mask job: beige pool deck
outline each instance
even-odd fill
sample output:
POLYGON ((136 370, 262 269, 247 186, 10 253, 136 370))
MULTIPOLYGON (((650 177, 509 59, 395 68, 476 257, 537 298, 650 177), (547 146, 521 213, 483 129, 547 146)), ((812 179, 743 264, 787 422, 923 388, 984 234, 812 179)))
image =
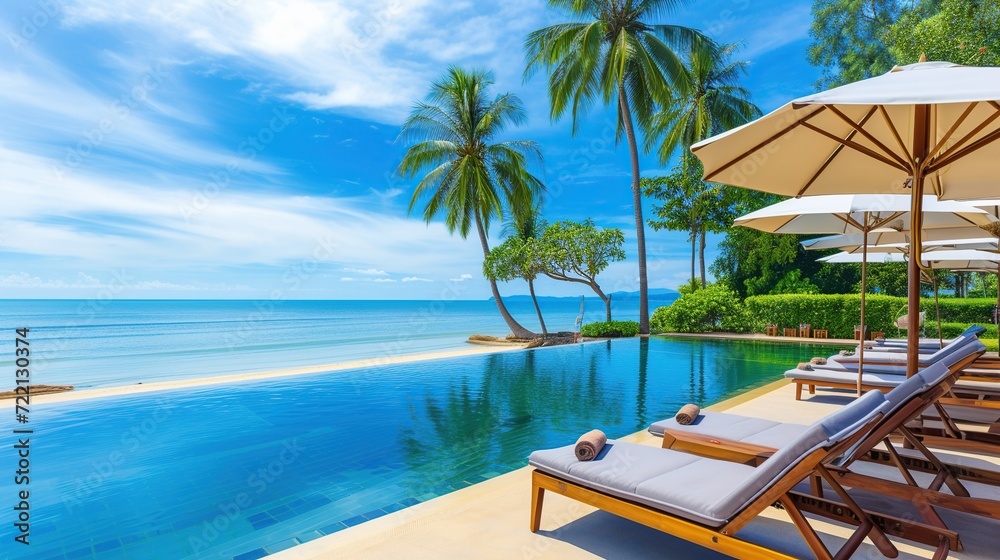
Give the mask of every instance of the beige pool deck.
MULTIPOLYGON (((524 468, 269 556, 277 560, 338 559, 591 559, 596 558, 619 559, 675 558, 685 560, 727 558, 709 550, 550 492, 545 497, 541 532, 534 534, 528 530, 530 497, 530 467, 524 468)), ((809 423, 849 401, 851 394, 822 391, 811 400, 794 401, 792 384, 782 381, 709 408, 786 422, 809 423)), ((952 529, 958 532, 966 550, 951 553, 950 558, 987 559, 1000 558, 1000 522, 941 509, 941 516, 952 529)), ((771 508, 737 535, 803 559, 813 557, 784 512, 771 508)), ((831 549, 840 545, 849 533, 844 527, 813 520, 813 524, 831 549)), ((902 558, 932 558, 931 548, 895 540, 902 558)), ((974 496, 1000 498, 1000 489, 967 483, 974 496)), ((640 431, 624 439, 659 447, 660 439, 640 431)), ((882 558, 876 549, 867 542, 852 558, 882 558)), ((986 460, 1000 466, 1000 458, 966 458, 967 462, 986 460)), ((952 452, 948 458, 962 461, 952 452)), ((884 475, 893 478, 892 470, 884 475)))

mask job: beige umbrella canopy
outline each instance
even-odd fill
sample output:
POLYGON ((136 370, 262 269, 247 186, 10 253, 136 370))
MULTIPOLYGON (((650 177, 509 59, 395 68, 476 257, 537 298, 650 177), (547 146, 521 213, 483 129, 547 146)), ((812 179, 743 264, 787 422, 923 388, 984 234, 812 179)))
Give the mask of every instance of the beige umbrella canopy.
MULTIPOLYGON (((692 150, 704 164, 706 180, 790 196, 874 193, 911 195, 911 251, 909 287, 910 324, 916 324, 919 311, 920 283, 918 271, 922 241, 922 207, 924 191, 944 199, 971 199, 998 196, 996 165, 1000 155, 1000 68, 963 66, 941 62, 926 62, 895 68, 883 75, 802 97, 753 122, 693 145, 692 150)), ((916 372, 918 351, 916 330, 911 328, 908 352, 908 373, 916 372)))
MULTIPOLYGON (((858 195, 824 195, 789 199, 766 207, 736 219, 733 224, 774 233, 861 233, 863 253, 867 251, 867 235, 874 230, 903 231, 909 225, 910 197, 903 195, 858 195)), ((927 196, 925 202, 924 227, 956 228, 987 225, 994 220, 986 211, 967 204, 951 201, 938 201, 934 196, 927 196)), ((860 320, 863 334, 865 331, 866 261, 862 260, 860 320)), ((864 363, 864 344, 861 345, 857 393, 861 392, 864 363)))

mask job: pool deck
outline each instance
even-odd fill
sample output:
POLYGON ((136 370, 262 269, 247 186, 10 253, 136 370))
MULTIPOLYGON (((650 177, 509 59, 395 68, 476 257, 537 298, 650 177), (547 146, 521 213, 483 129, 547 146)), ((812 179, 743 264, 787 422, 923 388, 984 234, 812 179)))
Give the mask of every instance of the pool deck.
MULTIPOLYGON (((527 467, 269 556, 276 560, 351 559, 524 558, 558 559, 635 558, 715 559, 727 557, 553 493, 546 493, 541 532, 534 534, 528 531, 531 469, 527 467)), ((709 408, 786 422, 809 423, 850 401, 851 394, 822 391, 811 400, 795 401, 792 385, 782 380, 709 408)), ((966 550, 952 553, 951 558, 985 559, 996 558, 1000 542, 1000 523, 944 510, 942 514, 949 526, 960 534, 966 550)), ((770 508, 738 534, 744 538, 798 557, 813 557, 784 512, 770 508)), ((830 547, 839 546, 850 532, 840 526, 814 520, 814 524, 830 547)), ((901 558, 931 558, 932 550, 895 539, 901 558)), ((659 447, 660 440, 643 431, 621 439, 659 447)), ((975 495, 1000 499, 1000 488, 970 484, 975 495)), ((878 558, 882 556, 866 541, 854 558, 878 558)), ((980 458, 1000 466, 1000 458, 980 458)))

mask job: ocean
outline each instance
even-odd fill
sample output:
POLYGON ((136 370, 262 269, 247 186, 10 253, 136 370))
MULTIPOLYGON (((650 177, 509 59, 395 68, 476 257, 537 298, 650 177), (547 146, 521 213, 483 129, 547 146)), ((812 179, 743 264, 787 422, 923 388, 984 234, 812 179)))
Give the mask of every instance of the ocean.
MULTIPOLYGON (((0 369, 13 371, 15 329, 29 328, 33 384, 72 385, 79 389, 197 378, 342 362, 351 360, 388 358, 408 354, 464 348, 470 334, 506 335, 509 331, 492 301, 327 301, 137 300, 1 300, 0 305, 0 369)), ((549 332, 573 330, 581 300, 573 298, 542 298, 540 303, 549 332)), ((505 301, 512 314, 527 328, 541 332, 530 299, 516 297, 505 301)), ((632 297, 613 302, 613 319, 634 320, 638 317, 638 300, 632 297)), ((604 305, 598 298, 586 298, 584 323, 604 320, 604 305)), ((650 301, 651 311, 669 301, 650 301)))

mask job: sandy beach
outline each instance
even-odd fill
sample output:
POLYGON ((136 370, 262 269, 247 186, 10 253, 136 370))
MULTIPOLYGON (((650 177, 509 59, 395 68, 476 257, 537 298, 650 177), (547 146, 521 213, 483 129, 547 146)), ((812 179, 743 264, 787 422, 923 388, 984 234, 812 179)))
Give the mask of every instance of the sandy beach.
MULTIPOLYGON (((279 378, 326 372, 365 368, 447 358, 520 350, 525 345, 512 344, 508 345, 471 345, 467 348, 365 359, 342 362, 222 376, 159 382, 144 384, 87 389, 35 396, 31 400, 33 405, 154 392, 158 391, 279 378)), ((0 400, 0 409, 9 409, 15 407, 15 399, 0 400)))

